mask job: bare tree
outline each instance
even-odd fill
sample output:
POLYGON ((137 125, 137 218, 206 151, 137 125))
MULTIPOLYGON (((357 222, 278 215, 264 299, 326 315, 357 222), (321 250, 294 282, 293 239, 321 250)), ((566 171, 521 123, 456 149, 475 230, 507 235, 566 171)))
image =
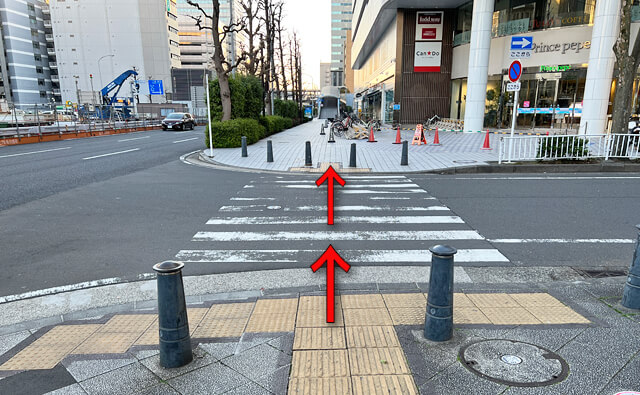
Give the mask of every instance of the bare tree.
POLYGON ((229 83, 229 75, 239 64, 245 60, 246 54, 242 54, 238 56, 234 64, 227 61, 224 53, 223 44, 228 36, 240 32, 245 28, 243 19, 237 22, 231 21, 230 25, 219 26, 220 5, 218 0, 212 0, 212 8, 211 15, 197 3, 192 0, 186 0, 187 4, 191 5, 200 11, 200 15, 194 16, 190 16, 195 22, 199 30, 210 30, 213 37, 214 51, 212 59, 215 70, 218 78, 220 89, 220 96, 223 114, 222 119, 223 121, 231 119, 231 111, 232 107, 229 83), (210 25, 206 23, 207 19, 211 22, 210 25))
POLYGON ((283 84, 284 96, 284 100, 288 99, 287 81, 286 72, 286 68, 284 60, 284 51, 282 40, 282 33, 284 29, 281 24, 282 20, 282 13, 283 3, 280 3, 279 7, 278 16, 276 19, 276 25, 275 30, 278 35, 278 49, 280 61, 281 75, 283 84))
POLYGON ((302 69, 300 47, 300 41, 295 32, 294 31, 295 63, 296 75, 298 95, 297 94, 298 100, 298 113, 299 111, 298 117, 302 119, 302 103, 303 99, 302 78, 302 69))
POLYGON ((293 43, 294 39, 290 37, 289 40, 289 56, 290 76, 292 84, 292 96, 293 100, 297 102, 297 92, 296 83, 297 79, 295 77, 295 56, 293 50, 293 43))
POLYGON ((258 5, 259 1, 253 0, 242 0, 240 3, 245 15, 245 25, 243 30, 247 37, 248 47, 245 51, 246 53, 246 60, 244 63, 244 67, 249 75, 258 75, 261 58, 260 54, 265 42, 260 38, 260 34, 263 25, 258 15, 258 5), (256 39, 259 42, 256 46, 256 39))

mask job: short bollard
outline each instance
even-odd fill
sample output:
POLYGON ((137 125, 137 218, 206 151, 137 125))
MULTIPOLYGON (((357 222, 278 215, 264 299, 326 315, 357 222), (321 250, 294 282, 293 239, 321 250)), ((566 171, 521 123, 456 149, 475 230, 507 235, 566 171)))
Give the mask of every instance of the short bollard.
POLYGON ((356 143, 352 143, 351 146, 350 150, 350 154, 349 167, 357 167, 356 164, 356 143))
POLYGON ((274 162, 273 155, 272 141, 268 140, 267 143, 267 162, 274 162))
POLYGON ((426 315, 424 331, 424 337, 429 340, 436 341, 445 341, 451 339, 453 332, 453 280, 454 256, 458 250, 446 245, 438 245, 431 248, 432 257, 426 315))
POLYGON ((305 147, 305 166, 312 166, 311 146, 311 142, 309 141, 307 141, 305 147))
POLYGON ((636 225, 639 231, 632 263, 629 270, 628 278, 623 291, 622 304, 625 307, 631 309, 640 309, 640 225, 636 225))
POLYGON ((401 161, 401 165, 403 166, 407 166, 408 164, 408 141, 403 141, 402 150, 401 161))
POLYGON ((152 266, 157 273, 158 309, 160 365, 165 368, 175 368, 183 366, 193 361, 185 297, 182 276, 183 262, 166 261, 152 266))
POLYGON ((320 135, 326 135, 325 131, 325 127, 324 122, 322 125, 321 123, 321 128, 320 135))
POLYGON ((242 136, 241 139, 241 148, 242 152, 241 156, 244 157, 248 157, 247 146, 247 140, 246 136, 242 136))
POLYGON ((336 142, 334 136, 334 131, 332 127, 330 127, 329 137, 327 142, 330 143, 334 143, 336 142))

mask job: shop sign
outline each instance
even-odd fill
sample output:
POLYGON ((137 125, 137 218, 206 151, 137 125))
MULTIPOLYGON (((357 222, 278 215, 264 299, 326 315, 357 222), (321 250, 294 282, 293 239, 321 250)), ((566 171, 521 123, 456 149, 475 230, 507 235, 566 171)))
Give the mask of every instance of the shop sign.
POLYGON ((524 101, 523 103, 523 107, 525 108, 529 108, 530 106, 530 101, 524 101))
POLYGON ((401 109, 401 105, 399 104, 393 104, 393 110, 397 111, 401 109))
POLYGON ((441 66, 442 42, 416 42, 415 45, 414 68, 414 72, 440 72, 441 66))
POLYGON ((572 68, 571 65, 561 65, 549 66, 543 65, 541 66, 540 67, 540 72, 560 72, 569 70, 572 68))
POLYGON ((534 19, 531 28, 535 30, 555 27, 580 25, 585 24, 589 24, 591 20, 590 14, 577 12, 575 13, 567 13, 561 14, 556 17, 552 17, 547 19, 534 19))
POLYGON ((525 33, 529 31, 529 18, 525 18, 523 19, 515 20, 503 23, 500 23, 497 27, 497 36, 505 36, 522 33, 525 33))
POLYGON ((433 12, 417 12, 416 23, 416 34, 415 41, 442 40, 443 16, 443 11, 435 11, 433 12))
POLYGON ((521 108, 517 109, 519 114, 545 114, 549 115, 552 114, 569 115, 573 113, 577 115, 582 114, 582 108, 575 107, 575 109, 571 108, 555 108, 555 112, 553 107, 535 108, 521 108))
POLYGON ((589 40, 584 42, 570 42, 552 43, 550 44, 541 42, 539 43, 533 43, 533 52, 538 53, 549 53, 558 52, 563 55, 567 52, 574 52, 577 54, 584 49, 590 49, 591 43, 589 40))

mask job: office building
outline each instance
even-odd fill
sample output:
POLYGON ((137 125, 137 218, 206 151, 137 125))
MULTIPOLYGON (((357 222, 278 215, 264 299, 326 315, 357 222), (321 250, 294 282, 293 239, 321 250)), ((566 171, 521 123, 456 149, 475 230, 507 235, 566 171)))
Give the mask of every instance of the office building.
POLYGON ((352 0, 331 0, 331 75, 332 79, 331 86, 343 86, 345 82, 345 55, 347 31, 351 29, 352 17, 352 0))
POLYGON ((327 62, 322 62, 321 61, 320 66, 319 88, 321 92, 323 88, 327 86, 331 86, 331 63, 327 62))

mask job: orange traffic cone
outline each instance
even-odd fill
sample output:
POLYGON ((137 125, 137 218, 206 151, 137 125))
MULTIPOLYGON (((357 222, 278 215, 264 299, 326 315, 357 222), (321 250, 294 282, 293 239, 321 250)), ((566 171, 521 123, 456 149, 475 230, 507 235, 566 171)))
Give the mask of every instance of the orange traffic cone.
POLYGON ((396 141, 391 144, 401 144, 401 133, 399 125, 397 129, 396 141))
POLYGON ((439 146, 440 145, 441 145, 439 141, 439 134, 437 126, 435 130, 435 135, 433 145, 439 146))
POLYGON ((549 131, 547 131, 546 134, 546 136, 549 136, 549 131))
POLYGON ((485 136, 484 143, 482 149, 485 150, 491 150, 490 144, 489 131, 488 129, 485 136))
POLYGON ((375 128, 371 127, 369 137, 368 142, 372 143, 373 142, 377 142, 374 137, 374 129, 375 128))

